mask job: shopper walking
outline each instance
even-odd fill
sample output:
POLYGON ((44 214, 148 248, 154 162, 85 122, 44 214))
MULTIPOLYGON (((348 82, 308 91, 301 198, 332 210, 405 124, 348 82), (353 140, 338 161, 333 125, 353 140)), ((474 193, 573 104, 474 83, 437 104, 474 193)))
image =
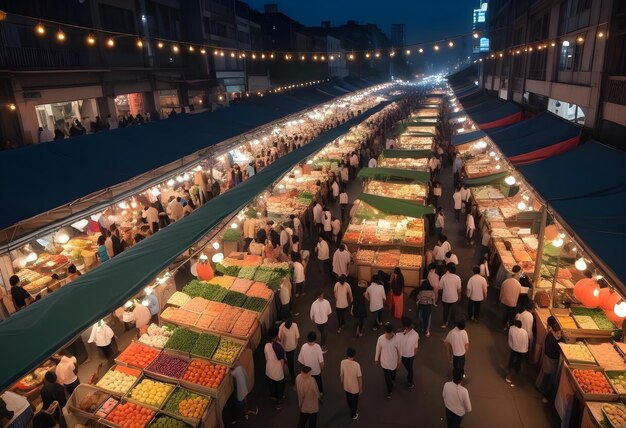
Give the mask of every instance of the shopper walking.
POLYGON ((438 237, 442 235, 445 224, 443 209, 442 207, 438 207, 436 208, 435 219, 435 231, 438 237))
POLYGON ((532 301, 528 301, 525 306, 523 311, 516 315, 516 320, 520 320, 522 324, 522 328, 527 332, 529 344, 529 350, 530 348, 534 337, 533 333, 534 317, 532 313, 535 307, 535 303, 532 301))
POLYGON ((342 224, 345 224, 346 219, 346 215, 349 202, 349 197, 346 191, 345 185, 342 185, 341 191, 339 195, 339 200, 341 216, 341 220, 342 224))
POLYGON ((334 290, 335 302, 338 320, 338 329, 337 333, 341 333, 341 332, 345 325, 345 318, 349 305, 352 304, 353 298, 352 291, 345 275, 340 275, 337 282, 335 283, 334 290))
POLYGON ((548 318, 548 331, 544 340, 543 355, 541 362, 541 369, 535 383, 536 386, 543 395, 542 402, 547 403, 555 398, 557 373, 560 356, 560 348, 558 343, 561 338, 562 332, 560 327, 553 316, 548 318), (554 319, 554 322, 550 322, 550 318, 554 319))
POLYGON ((316 325, 321 337, 320 343, 324 353, 327 352, 326 341, 326 333, 328 318, 332 311, 329 301, 324 298, 324 291, 319 291, 318 297, 312 304, 310 310, 310 318, 316 325))
POLYGON ((513 382, 513 376, 520 372, 522 361, 528 350, 529 341, 527 332, 523 329, 521 320, 516 319, 509 330, 508 343, 511 350, 510 356, 508 364, 508 369, 505 380, 512 387, 516 386, 513 382))
POLYGON ((487 297, 488 285, 486 279, 480 275, 480 266, 473 266, 473 274, 469 279, 467 283, 468 311, 468 319, 478 322, 480 314, 480 309, 482 301, 487 297))
POLYGON ((352 261, 352 257, 350 252, 349 252, 344 244, 340 244, 337 250, 334 252, 333 257, 332 265, 333 273, 338 277, 342 275, 347 277, 349 274, 349 266, 352 261))
POLYGON ((442 395, 446 411, 447 428, 460 428, 462 420, 466 413, 471 412, 472 409, 469 394, 466 388, 461 385, 464 375, 461 370, 455 370, 453 373, 453 380, 444 384, 442 395))
POLYGON ((302 366, 311 368, 311 373, 318 387, 320 398, 323 397, 323 384, 321 375, 321 371, 324 367, 324 361, 322 349, 316 342, 317 338, 316 332, 312 331, 307 334, 307 343, 301 347, 298 357, 298 361, 302 366))
POLYGON ((386 386, 387 398, 391 398, 397 368, 400 362, 401 356, 398 342, 391 324, 387 323, 384 327, 385 333, 378 338, 376 346, 375 359, 376 364, 382 367, 386 386))
MULTIPOLYGON (((512 277, 503 281, 501 285, 499 301, 504 307, 504 331, 513 324, 517 310, 518 300, 521 290, 521 285, 518 279, 512 277)), ((520 266, 515 266, 514 268, 520 266)))
POLYGON ((407 384, 409 388, 414 388, 413 371, 414 360, 417 352, 419 339, 419 335, 414 329, 412 319, 403 316, 402 321, 403 328, 402 332, 397 335, 398 342, 400 347, 401 359, 403 365, 407 371, 407 384))
POLYGON ((315 250, 316 252, 319 264, 319 268, 322 275, 323 282, 321 285, 322 287, 330 280, 331 276, 331 263, 329 253, 329 247, 327 242, 321 234, 318 238, 318 243, 315 250))
POLYGON ((433 288, 428 280, 423 280, 419 291, 417 295, 418 315, 422 330, 427 338, 430 335, 432 308, 437 303, 437 292, 433 288))
POLYGON ((305 275, 305 270, 302 262, 300 253, 292 253, 291 256, 293 271, 293 283, 295 286, 295 295, 297 298, 300 294, 304 295, 305 275))
POLYGON ((375 318, 374 320, 375 324, 372 330, 377 330, 382 324, 382 313, 384 305, 386 299, 384 287, 378 281, 378 276, 374 274, 372 281, 370 285, 366 290, 364 295, 365 299, 369 302, 369 310, 373 313, 375 318))
POLYGON ((391 291, 391 305, 393 312, 393 316, 397 319, 401 319, 403 314, 404 290, 404 277, 400 268, 399 267, 395 267, 389 282, 391 291))
POLYGON ((278 341, 278 330, 274 327, 270 332, 270 338, 269 342, 265 344, 264 353, 266 362, 265 373, 270 392, 270 397, 275 403, 276 410, 280 410, 284 396, 284 374, 285 358, 286 358, 284 349, 278 341))
POLYGON ((456 186, 455 192, 453 194, 452 199, 453 197, 454 215, 456 223, 460 222, 460 215, 463 204, 461 190, 460 186, 456 186))
POLYGON ((353 298, 354 300, 352 308, 352 314, 357 321, 357 325, 355 335, 357 338, 362 336, 364 324, 364 322, 367 316, 366 301, 364 294, 368 286, 366 281, 362 280, 359 280, 356 287, 353 290, 353 298))
POLYGON ((319 401, 321 394, 312 374, 312 367, 304 366, 301 372, 296 379, 296 390, 298 398, 298 404, 300 412, 298 423, 298 428, 306 428, 308 421, 308 428, 315 428, 317 421, 317 414, 319 410, 319 401))
POLYGON ((466 354, 469 348, 469 341, 467 332, 465 329, 465 320, 458 320, 455 324, 455 328, 450 331, 445 338, 445 342, 447 345, 449 353, 452 358, 452 364, 453 370, 460 370, 464 373, 465 360, 466 354))
POLYGON ((288 370, 290 375, 290 383, 293 385, 295 381, 295 351, 297 348, 300 336, 298 325, 292 321, 291 317, 287 317, 280 326, 278 334, 279 340, 285 352, 288 370))
POLYGON ((442 290, 443 314, 443 322, 440 328, 446 328, 451 322, 455 318, 454 309, 455 304, 460 300, 461 294, 461 278, 456 273, 456 265, 451 263, 446 267, 447 272, 442 276, 439 283, 442 290))
POLYGON ((355 361, 356 351, 354 348, 347 348, 347 358, 341 361, 340 366, 340 378, 343 388, 346 393, 347 404, 350 411, 350 415, 353 420, 359 419, 358 406, 359 395, 363 392, 361 367, 359 363, 355 361))

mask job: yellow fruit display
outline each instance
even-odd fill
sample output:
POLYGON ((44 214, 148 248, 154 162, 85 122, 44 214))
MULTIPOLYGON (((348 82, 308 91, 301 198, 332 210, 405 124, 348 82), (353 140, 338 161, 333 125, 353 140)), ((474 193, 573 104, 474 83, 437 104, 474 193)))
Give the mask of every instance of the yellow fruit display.
POLYGON ((564 316, 557 315, 556 317, 559 323, 563 329, 578 329, 577 325, 575 321, 572 317, 568 315, 564 316))
POLYGON ((574 362, 589 363, 594 364, 595 360, 593 356, 585 344, 581 342, 577 342, 579 343, 571 344, 559 343, 563 353, 569 362, 574 362))
POLYGON ((223 362, 230 364, 234 362, 238 355, 242 345, 227 339, 222 338, 212 358, 213 360, 223 362))
POLYGON ((173 385, 145 378, 131 390, 130 397, 134 400, 155 407, 160 407, 173 389, 173 385))

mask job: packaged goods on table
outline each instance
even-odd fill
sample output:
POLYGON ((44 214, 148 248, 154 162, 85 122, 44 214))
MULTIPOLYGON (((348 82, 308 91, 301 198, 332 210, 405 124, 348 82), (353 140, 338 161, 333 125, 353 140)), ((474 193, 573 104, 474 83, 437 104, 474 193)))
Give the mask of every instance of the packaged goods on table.
POLYGON ((169 415, 158 414, 152 421, 148 427, 149 428, 190 428, 190 425, 178 419, 168 416, 169 415))
POLYGON ((385 268, 394 268, 398 265, 400 257, 400 250, 389 250, 385 251, 379 251, 377 254, 373 264, 375 266, 385 268))
POLYGON ((253 283, 247 291, 246 295, 250 297, 258 297, 263 298, 267 300, 271 299, 275 293, 271 289, 267 287, 266 283, 256 281, 258 282, 253 283))
POLYGON ((51 370, 55 370, 56 364, 53 360, 47 360, 37 368, 14 384, 11 389, 21 394, 30 391, 39 386, 43 384, 45 373, 51 370))
POLYGON ((109 415, 114 408, 119 404, 119 400, 113 397, 111 397, 105 401, 95 413, 95 417, 105 418, 109 415))
POLYGON ((617 393, 622 396, 626 396, 626 371, 622 370, 607 370, 605 373, 611 384, 617 393))
POLYGON ((616 428, 620 428, 626 425, 626 407, 623 403, 618 403, 614 404, 604 403, 602 406, 602 411, 609 421, 612 427, 616 428))
POLYGON ((605 375, 601 369, 591 369, 574 368, 572 370, 572 374, 583 393, 588 394, 587 399, 611 399, 611 395, 616 399, 617 395, 605 375))
POLYGON ((376 255, 376 251, 364 249, 359 249, 356 254, 355 258, 357 262, 365 264, 371 264, 374 262, 376 255))
POLYGON ((225 275, 223 276, 216 276, 209 281, 207 282, 210 284, 217 285, 228 290, 232 285, 236 279, 236 277, 234 276, 225 275))
POLYGON ((426 158, 415 159, 409 158, 384 158, 380 163, 379 167, 385 167, 411 170, 426 171, 428 159, 426 158))
POLYGON ((399 262, 398 266, 401 268, 405 268, 418 269, 422 267, 422 256, 418 254, 408 253, 403 251, 400 255, 399 262))
POLYGON ((597 326, 601 330, 615 330, 615 326, 607 317, 602 309, 593 309, 581 307, 573 306, 570 310, 574 316, 578 316, 582 315, 591 317, 597 326))
POLYGON ((615 348, 612 343, 608 342, 592 343, 588 341, 587 346, 597 362, 601 366, 608 370, 626 370, 626 364, 623 357, 615 348))
POLYGON ((416 136, 408 134, 401 134, 398 139, 396 145, 396 149, 415 150, 431 150, 433 145, 433 137, 429 136, 416 136))
POLYGON ((210 327, 210 330, 222 333, 230 333, 233 326, 236 321, 242 313, 242 309, 237 307, 231 307, 229 306, 221 313, 219 317, 214 320, 210 327))

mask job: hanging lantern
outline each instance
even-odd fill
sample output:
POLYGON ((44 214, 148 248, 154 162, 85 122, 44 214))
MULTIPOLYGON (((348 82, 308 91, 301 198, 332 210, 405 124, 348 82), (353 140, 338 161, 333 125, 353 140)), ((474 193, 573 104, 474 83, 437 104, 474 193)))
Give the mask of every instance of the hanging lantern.
POLYGON ((577 282, 574 288, 574 294, 577 299, 585 306, 589 308, 595 308, 599 306, 600 302, 600 292, 599 285, 593 280, 589 278, 584 278, 577 282))
POLYGON ((614 310, 604 310, 604 312, 608 319, 612 322, 617 324, 621 324, 623 321, 625 317, 620 317, 620 316, 616 314, 614 310))
POLYGON ((198 262, 196 265, 197 277, 204 281, 210 281, 214 277, 214 273, 210 263, 207 256, 203 254, 199 257, 198 262))
POLYGON ((558 234, 558 230, 556 226, 554 225, 549 225, 545 227, 545 230, 544 235, 546 240, 551 241, 552 241, 557 238, 558 234))
POLYGON ((613 311, 616 304, 621 300, 621 296, 616 292, 608 287, 600 289, 600 307, 605 310, 609 311, 613 311))

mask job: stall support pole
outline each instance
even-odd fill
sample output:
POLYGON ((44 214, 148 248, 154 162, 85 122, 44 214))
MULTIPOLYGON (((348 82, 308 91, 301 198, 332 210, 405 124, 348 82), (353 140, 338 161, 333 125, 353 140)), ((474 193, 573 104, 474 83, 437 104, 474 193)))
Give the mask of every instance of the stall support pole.
POLYGON ((534 294, 536 289, 539 282, 540 275, 541 269, 541 265, 543 256, 544 238, 547 219, 547 205, 542 207, 542 213, 539 233, 538 240, 537 255, 535 263, 535 267, 533 275, 533 294, 532 298, 534 298, 534 294))
POLYGON ((558 276, 560 264, 561 256, 561 251, 560 249, 557 256, 556 267, 555 265, 554 275, 552 280, 551 291, 551 307, 554 307, 556 294, 556 281, 558 276))

